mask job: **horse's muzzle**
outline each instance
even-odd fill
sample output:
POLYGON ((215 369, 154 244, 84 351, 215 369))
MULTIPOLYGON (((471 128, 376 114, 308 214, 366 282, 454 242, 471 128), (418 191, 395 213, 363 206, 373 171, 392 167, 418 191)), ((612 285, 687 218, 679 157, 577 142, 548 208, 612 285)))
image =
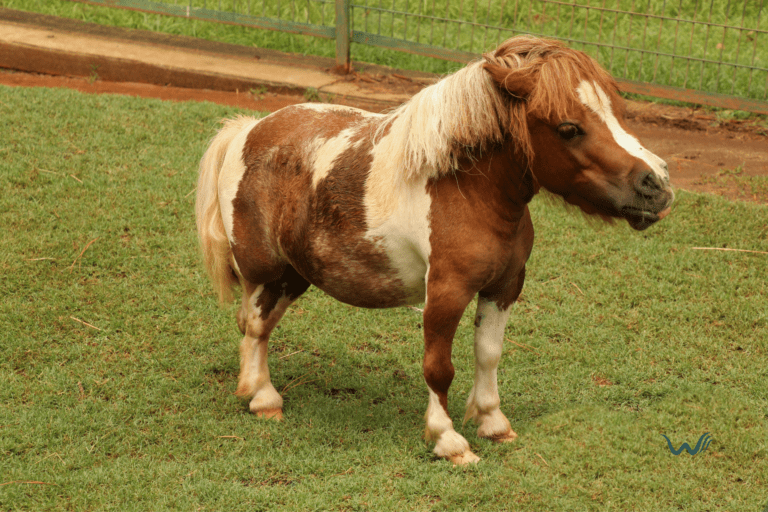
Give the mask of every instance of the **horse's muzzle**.
POLYGON ((662 219, 670 212, 672 203, 674 199, 674 194, 667 180, 661 178, 652 171, 646 171, 639 174, 634 183, 634 195, 631 200, 620 209, 621 216, 627 220, 631 227, 637 230, 643 230, 662 219))

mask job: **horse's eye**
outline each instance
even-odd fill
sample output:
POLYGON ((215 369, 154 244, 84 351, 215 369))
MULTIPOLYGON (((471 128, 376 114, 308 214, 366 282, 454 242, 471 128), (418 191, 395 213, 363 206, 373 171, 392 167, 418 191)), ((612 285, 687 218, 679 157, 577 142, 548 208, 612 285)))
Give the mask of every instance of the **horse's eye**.
POLYGON ((572 140, 577 136, 583 133, 579 127, 573 124, 569 123, 563 123, 557 127, 557 131, 560 137, 565 140, 572 140))

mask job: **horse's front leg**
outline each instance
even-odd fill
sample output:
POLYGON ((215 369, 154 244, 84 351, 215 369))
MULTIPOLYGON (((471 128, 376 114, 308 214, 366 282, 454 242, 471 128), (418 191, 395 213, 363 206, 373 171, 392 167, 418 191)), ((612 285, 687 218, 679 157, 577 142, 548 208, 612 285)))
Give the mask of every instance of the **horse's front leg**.
POLYGON ((471 418, 478 426, 478 436, 500 442, 507 442, 516 439, 517 435, 511 428, 509 421, 501 411, 497 380, 497 369, 503 350, 504 334, 512 303, 517 299, 522 288, 524 269, 518 276, 516 285, 507 290, 501 297, 486 296, 481 292, 478 297, 477 312, 475 318, 474 350, 475 360, 475 372, 474 385, 468 399, 464 422, 471 418))
POLYGON ((452 343, 459 322, 466 307, 471 299, 472 295, 457 293, 457 289, 443 284, 429 281, 427 289, 427 299, 424 312, 424 324, 425 350, 423 366, 424 376, 429 389, 429 401, 425 419, 426 423, 425 437, 429 441, 435 441, 434 453, 438 456, 460 465, 479 461, 478 457, 472 452, 466 439, 454 430, 452 421, 448 414, 447 393, 454 376, 454 368, 451 361, 452 343))

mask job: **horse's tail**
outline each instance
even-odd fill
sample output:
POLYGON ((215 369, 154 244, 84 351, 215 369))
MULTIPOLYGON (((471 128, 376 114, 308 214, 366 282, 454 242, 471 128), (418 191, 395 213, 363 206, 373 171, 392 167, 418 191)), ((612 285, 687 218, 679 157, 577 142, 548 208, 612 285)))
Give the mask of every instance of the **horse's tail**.
POLYGON ((253 118, 241 116, 225 121, 224 125, 211 142, 200 162, 198 182, 196 192, 196 218, 198 235, 206 268, 221 302, 229 302, 233 299, 232 287, 239 282, 231 267, 231 250, 223 223, 219 201, 218 186, 219 176, 229 145, 238 133, 249 123, 253 122, 253 118))

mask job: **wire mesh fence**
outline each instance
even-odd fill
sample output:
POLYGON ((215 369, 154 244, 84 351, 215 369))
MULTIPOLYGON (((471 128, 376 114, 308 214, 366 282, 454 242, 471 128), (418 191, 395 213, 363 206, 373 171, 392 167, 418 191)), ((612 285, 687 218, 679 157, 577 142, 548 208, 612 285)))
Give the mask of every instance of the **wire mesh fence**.
POLYGON ((513 26, 514 19, 508 9, 512 4, 507 1, 422 0, 365 0, 365 4, 351 1, 353 40, 360 40, 366 35, 371 44, 395 45, 413 53, 442 57, 461 62, 476 58, 479 54, 496 46, 502 41, 515 34, 524 32, 513 26), (394 41, 401 41, 407 44, 398 44, 394 41))
POLYGON ((664 97, 768 112, 768 0, 360 0, 87 0, 93 3, 230 23, 337 39, 337 63, 349 59, 349 42, 372 45, 459 62, 467 62, 512 36, 523 33, 560 39, 592 55, 617 78, 621 79, 625 89, 664 97))
POLYGON ((352 3, 353 41, 387 45, 412 52, 464 61, 514 35, 524 33, 561 39, 593 56, 616 77, 634 81, 760 100, 768 100, 768 7, 765 0, 643 0, 575 0, 570 2, 549 0, 364 0, 352 3))

